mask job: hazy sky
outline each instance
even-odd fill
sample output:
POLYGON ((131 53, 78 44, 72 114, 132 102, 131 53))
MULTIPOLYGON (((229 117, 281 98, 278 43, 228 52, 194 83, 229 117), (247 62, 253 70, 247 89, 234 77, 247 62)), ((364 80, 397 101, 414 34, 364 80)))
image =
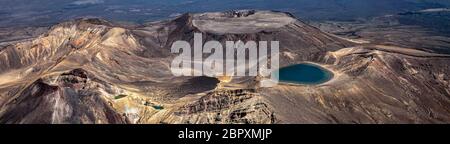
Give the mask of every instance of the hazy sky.
POLYGON ((450 4, 450 0, 0 0, 0 27, 4 27, 22 25, 48 25, 70 19, 81 17, 99 17, 116 21, 129 21, 139 23, 158 20, 165 19, 176 16, 182 13, 191 12, 226 11, 226 10, 245 9, 275 10, 291 12, 298 17, 307 20, 352 20, 360 18, 368 18, 375 16, 408 11, 412 11, 430 8, 448 7, 450 4))

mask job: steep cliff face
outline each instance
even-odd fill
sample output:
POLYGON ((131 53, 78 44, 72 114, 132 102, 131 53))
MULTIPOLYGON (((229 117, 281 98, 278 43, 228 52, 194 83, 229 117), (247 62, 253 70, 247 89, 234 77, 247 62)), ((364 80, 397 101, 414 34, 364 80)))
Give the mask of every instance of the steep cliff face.
POLYGON ((37 38, 16 42, 0 49, 0 123, 449 123, 450 87, 448 75, 450 58, 446 55, 434 54, 412 49, 354 42, 323 32, 300 21, 285 13, 265 11, 235 11, 222 13, 186 14, 173 20, 156 22, 138 26, 120 26, 98 19, 80 19, 59 24, 37 38), (280 41, 280 52, 281 66, 309 61, 324 66, 336 75, 330 82, 316 86, 283 84, 271 88, 256 88, 259 78, 251 77, 235 78, 175 77, 171 74, 169 66, 175 54, 170 53, 170 48, 173 42, 183 40, 193 43, 194 33, 203 33, 203 40, 234 41, 267 41, 276 40, 280 41))
POLYGON ((181 117, 177 123, 221 123, 223 124, 230 123, 263 124, 270 124, 276 122, 276 118, 270 107, 254 89, 245 90, 243 89, 239 89, 237 90, 222 90, 209 93, 196 101, 192 103, 189 103, 180 108, 175 114, 181 117))

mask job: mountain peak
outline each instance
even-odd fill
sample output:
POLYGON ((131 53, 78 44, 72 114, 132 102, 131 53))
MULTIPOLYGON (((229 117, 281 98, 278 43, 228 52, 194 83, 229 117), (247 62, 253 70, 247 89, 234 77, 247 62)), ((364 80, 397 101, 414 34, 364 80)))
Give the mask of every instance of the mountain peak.
POLYGON ((285 13, 270 11, 241 10, 239 11, 215 12, 209 13, 193 14, 193 25, 202 31, 206 32, 222 34, 227 33, 239 34, 246 33, 257 33, 257 32, 277 29, 296 21, 296 19, 289 15, 285 13))

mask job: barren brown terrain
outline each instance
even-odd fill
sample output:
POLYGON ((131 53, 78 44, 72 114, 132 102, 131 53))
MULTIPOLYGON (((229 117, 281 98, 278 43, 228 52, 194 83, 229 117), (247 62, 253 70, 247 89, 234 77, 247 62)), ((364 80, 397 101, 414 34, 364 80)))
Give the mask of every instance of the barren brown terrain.
MULTIPOLYGON (((238 11, 194 14, 187 13, 170 20, 160 21, 139 25, 120 25, 100 19, 80 19, 64 22, 48 28, 17 30, 0 29, 0 123, 149 123, 153 124, 162 123, 174 124, 183 123, 206 124, 240 123, 261 124, 284 123, 450 123, 450 55, 429 50, 431 44, 415 45, 390 44, 396 41, 367 37, 350 37, 338 36, 330 30, 317 25, 311 26, 288 13, 269 11, 238 11), (203 34, 205 40, 216 40, 223 42, 230 40, 280 41, 280 65, 285 66, 307 62, 322 66, 334 73, 333 79, 323 84, 315 85, 296 85, 283 83, 271 88, 258 87, 259 77, 174 77, 170 71, 170 63, 176 55, 169 52, 172 43, 178 40, 185 40, 193 43, 193 37, 195 32, 203 34)), ((439 48, 450 47, 449 43, 442 42, 439 48)), ((437 37, 437 39, 447 39, 447 37, 437 37)))

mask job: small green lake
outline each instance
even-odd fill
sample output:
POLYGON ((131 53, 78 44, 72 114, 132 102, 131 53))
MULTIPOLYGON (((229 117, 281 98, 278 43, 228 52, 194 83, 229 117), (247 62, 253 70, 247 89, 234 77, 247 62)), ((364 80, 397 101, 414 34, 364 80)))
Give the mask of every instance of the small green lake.
POLYGON ((303 64, 298 64, 289 66, 282 68, 280 68, 278 72, 279 74, 279 78, 280 82, 292 83, 296 84, 300 84, 315 85, 324 83, 332 79, 334 74, 330 71, 318 65, 306 63, 301 63, 303 64))
POLYGON ((165 108, 163 106, 155 105, 153 106, 152 107, 157 110, 161 110, 165 108))

